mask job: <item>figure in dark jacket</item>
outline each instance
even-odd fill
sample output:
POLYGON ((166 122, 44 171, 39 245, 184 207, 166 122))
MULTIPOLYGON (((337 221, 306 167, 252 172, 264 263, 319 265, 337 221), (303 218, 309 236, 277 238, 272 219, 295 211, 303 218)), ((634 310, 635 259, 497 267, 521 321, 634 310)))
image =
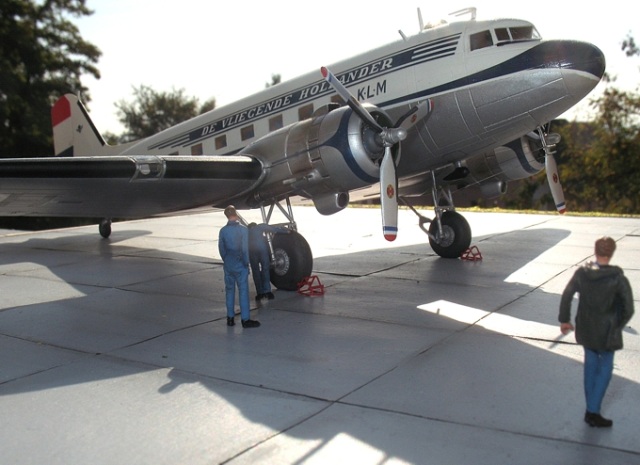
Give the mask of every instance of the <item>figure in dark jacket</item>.
POLYGON ((601 404, 612 376, 614 352, 623 348, 622 331, 635 312, 631 287, 621 268, 608 264, 616 248, 616 242, 611 237, 603 237, 595 242, 595 262, 590 262, 576 271, 563 292, 560 304, 559 318, 561 333, 566 334, 575 329, 576 341, 584 347, 585 356, 584 369, 584 386, 586 401, 585 421, 591 426, 600 427, 612 427, 612 421, 601 416, 601 404), (575 322, 575 328, 571 321, 571 303, 575 293, 580 294, 575 322))
POLYGON ((275 297, 271 289, 270 276, 271 254, 267 238, 267 234, 287 233, 291 232, 286 228, 273 226, 266 224, 249 223, 249 258, 256 291, 256 300, 267 299, 271 300, 275 297))

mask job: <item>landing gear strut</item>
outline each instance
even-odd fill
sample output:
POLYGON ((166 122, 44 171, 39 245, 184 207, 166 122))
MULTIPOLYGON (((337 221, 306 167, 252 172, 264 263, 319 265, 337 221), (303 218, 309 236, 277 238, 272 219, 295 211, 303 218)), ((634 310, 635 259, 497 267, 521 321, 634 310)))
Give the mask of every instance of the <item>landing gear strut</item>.
POLYGON ((432 220, 421 215, 412 207, 403 201, 403 203, 413 210, 419 218, 419 226, 428 235, 430 245, 436 254, 444 258, 458 258, 468 249, 471 242, 471 229, 466 219, 460 213, 455 212, 451 193, 449 189, 445 190, 441 187, 437 185, 434 172, 432 173, 433 185, 432 193, 434 204, 435 218, 432 220), (430 223, 428 230, 424 227, 425 223, 430 223))

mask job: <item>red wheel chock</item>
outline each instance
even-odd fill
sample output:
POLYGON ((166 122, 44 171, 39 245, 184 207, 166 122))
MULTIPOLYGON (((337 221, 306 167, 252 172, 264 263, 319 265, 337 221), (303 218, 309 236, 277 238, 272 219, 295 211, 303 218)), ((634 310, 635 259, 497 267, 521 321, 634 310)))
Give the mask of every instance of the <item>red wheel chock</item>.
POLYGON ((463 260, 473 261, 477 261, 482 260, 482 256, 477 246, 473 246, 469 248, 464 252, 463 253, 460 258, 463 260))
POLYGON ((305 277, 302 281, 297 284, 297 293, 308 296, 317 296, 324 295, 324 285, 321 284, 319 278, 315 275, 305 277))

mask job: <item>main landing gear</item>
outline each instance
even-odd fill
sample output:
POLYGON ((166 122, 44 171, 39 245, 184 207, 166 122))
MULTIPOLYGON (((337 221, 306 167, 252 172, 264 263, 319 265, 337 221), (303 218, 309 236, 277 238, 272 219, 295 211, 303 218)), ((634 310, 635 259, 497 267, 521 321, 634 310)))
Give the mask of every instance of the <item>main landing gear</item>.
POLYGON ((291 232, 287 234, 268 234, 267 238, 271 253, 271 264, 270 281, 278 289, 294 291, 298 289, 298 284, 306 277, 311 275, 313 263, 313 256, 309 245, 305 238, 296 231, 297 227, 294 220, 290 200, 286 198, 286 209, 279 203, 271 204, 268 213, 261 207, 263 222, 268 225, 275 206, 279 209, 289 222, 284 224, 291 232))

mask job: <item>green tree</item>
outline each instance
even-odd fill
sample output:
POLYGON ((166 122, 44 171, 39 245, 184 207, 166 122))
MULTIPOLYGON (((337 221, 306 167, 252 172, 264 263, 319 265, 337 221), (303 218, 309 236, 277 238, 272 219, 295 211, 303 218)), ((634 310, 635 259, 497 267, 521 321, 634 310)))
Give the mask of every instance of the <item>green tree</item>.
MULTIPOLYGON (((591 103, 598 110, 594 121, 578 130, 574 129, 573 134, 565 134, 565 137, 573 138, 567 154, 571 168, 562 170, 569 180, 567 186, 569 195, 584 209, 615 213, 640 213, 640 94, 636 91, 624 91, 614 87, 615 79, 607 79, 608 86, 600 97, 591 103), (590 137, 584 136, 585 132, 589 133, 590 137)), ((640 52, 632 36, 628 35, 622 43, 622 49, 628 57, 640 56, 640 52)))
POLYGON ((628 34, 626 39, 622 43, 622 49, 626 54, 626 55, 630 57, 636 55, 640 56, 640 48, 638 48, 632 35, 628 34))
POLYGON ((67 92, 82 93, 85 101, 90 100, 87 90, 79 80, 84 73, 100 78, 99 70, 94 66, 101 54, 98 48, 82 39, 76 26, 68 20, 69 16, 81 17, 94 13, 85 6, 85 0, 54 0, 40 1, 18 0, 1 0, 0 5, 0 157, 28 157, 53 155, 52 134, 50 115, 51 106, 57 98, 67 92))
POLYGON ((159 92, 146 85, 141 85, 133 88, 134 102, 129 102, 122 100, 115 104, 118 110, 119 121, 125 126, 126 131, 121 137, 121 142, 127 142, 147 137, 215 108, 215 98, 209 99, 200 106, 198 98, 186 96, 183 89, 166 92, 159 92))
MULTIPOLYGON (((605 75, 604 82, 608 85, 601 96, 590 102, 597 113, 592 121, 571 123, 554 121, 550 128, 561 135, 562 141, 558 147, 557 159, 560 177, 569 211, 593 211, 623 214, 640 214, 640 94, 636 91, 624 91, 615 87, 615 78, 605 75)), ((539 192, 546 176, 542 173, 524 181, 519 185, 518 194, 510 205, 521 207, 534 198, 534 207, 541 208, 552 205, 549 194, 535 200, 534 192, 539 192)), ((640 56, 640 50, 630 34, 622 43, 622 49, 628 57, 640 56)))

